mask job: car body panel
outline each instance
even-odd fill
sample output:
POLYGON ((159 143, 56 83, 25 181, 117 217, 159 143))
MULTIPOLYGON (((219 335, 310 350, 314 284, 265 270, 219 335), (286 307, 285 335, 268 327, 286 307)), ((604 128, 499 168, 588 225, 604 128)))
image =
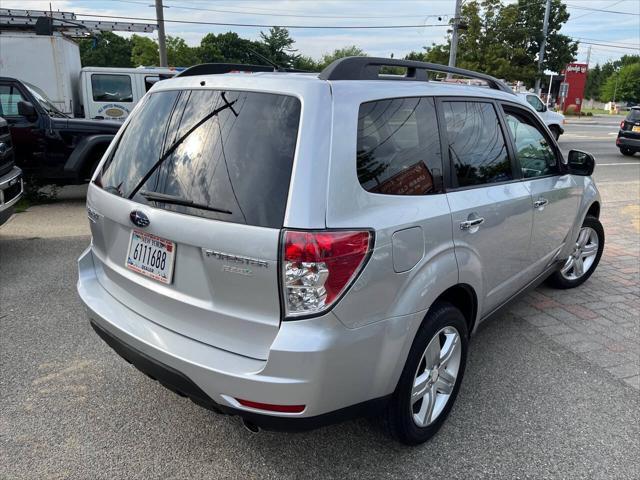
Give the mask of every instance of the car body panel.
MULTIPOLYGON (((452 286, 466 285, 477 298, 476 317, 469 320, 472 327, 540 276, 540 265, 531 259, 539 253, 546 258, 555 248, 557 258, 567 255, 588 208, 600 199, 592 179, 565 174, 532 182, 517 178, 509 182, 418 196, 395 196, 369 192, 360 185, 356 170, 358 115, 360 104, 374 100, 415 96, 471 98, 511 102, 533 110, 523 98, 500 91, 442 82, 325 81, 312 74, 259 73, 178 77, 155 84, 149 92, 192 89, 230 89, 293 95, 301 101, 301 120, 283 224, 283 229, 366 229, 374 232, 375 241, 363 269, 333 308, 313 317, 294 321, 283 319, 279 281, 281 229, 253 227, 190 216, 138 204, 89 185, 88 212, 92 220, 93 245, 80 257, 78 291, 92 319, 119 339, 185 375, 217 403, 252 414, 258 411, 238 403, 237 398, 279 405, 306 405, 302 413, 261 413, 274 416, 312 417, 393 393, 416 334, 433 303, 452 286), (143 210, 151 222, 148 231, 177 243, 175 283, 166 287, 124 268, 127 241, 133 227, 128 216, 134 208, 143 210), (207 249, 239 257, 259 259, 268 265, 250 278, 226 271, 228 257, 206 257, 207 249), (474 233, 459 229, 472 213, 486 220, 474 233), (554 200, 545 212, 534 211, 533 200, 540 193, 554 200), (553 238, 545 238, 544 230, 553 227, 553 238), (549 214, 536 223, 538 213, 549 214)), ((103 165, 136 112, 135 108, 103 157, 103 165)))

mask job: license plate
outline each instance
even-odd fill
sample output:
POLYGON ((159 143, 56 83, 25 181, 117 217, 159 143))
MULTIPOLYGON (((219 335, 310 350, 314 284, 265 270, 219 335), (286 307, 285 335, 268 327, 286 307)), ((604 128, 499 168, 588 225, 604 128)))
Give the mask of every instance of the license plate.
POLYGON ((635 125, 637 126, 633 126, 632 129, 633 132, 640 132, 640 125, 635 125))
POLYGON ((126 262, 126 267, 138 273, 146 276, 163 283, 170 284, 172 280, 174 262, 174 258, 176 246, 174 242, 143 232, 133 230, 131 234, 126 262))

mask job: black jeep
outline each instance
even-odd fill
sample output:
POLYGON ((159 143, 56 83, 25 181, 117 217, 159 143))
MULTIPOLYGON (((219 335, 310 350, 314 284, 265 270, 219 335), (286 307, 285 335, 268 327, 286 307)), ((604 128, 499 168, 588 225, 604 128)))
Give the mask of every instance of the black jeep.
POLYGON ((16 164, 21 167, 26 178, 33 178, 43 183, 52 183, 61 185, 85 183, 89 179, 97 163, 121 125, 113 121, 71 118, 59 111, 39 88, 14 78, 0 77, 0 114, 9 124, 15 151, 16 164))

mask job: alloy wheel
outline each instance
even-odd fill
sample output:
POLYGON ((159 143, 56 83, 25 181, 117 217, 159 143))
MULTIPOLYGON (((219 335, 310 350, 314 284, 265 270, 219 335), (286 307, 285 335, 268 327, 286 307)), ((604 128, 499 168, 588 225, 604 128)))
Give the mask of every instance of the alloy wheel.
POLYGON ((592 227, 582 227, 579 234, 573 251, 560 271, 562 276, 568 280, 575 280, 580 278, 590 269, 594 262, 598 252, 599 246, 599 240, 597 232, 592 227))
POLYGON ((440 330, 431 340, 427 346, 418 365, 411 391, 410 407, 414 422, 420 427, 425 427, 433 423, 439 416, 447 404, 455 386, 460 366, 462 349, 459 332, 456 328, 449 326, 440 330))

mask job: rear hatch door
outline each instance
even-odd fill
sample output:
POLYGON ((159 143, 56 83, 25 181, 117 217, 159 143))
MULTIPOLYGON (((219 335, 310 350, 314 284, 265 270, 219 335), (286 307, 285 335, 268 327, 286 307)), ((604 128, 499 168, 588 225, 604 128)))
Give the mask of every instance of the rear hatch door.
POLYGON ((280 311, 277 262, 280 230, 283 224, 298 132, 301 104, 297 98, 278 94, 222 90, 164 91, 149 94, 127 125, 89 190, 88 195, 96 269, 101 284, 113 297, 149 320, 188 337, 219 348, 253 358, 266 359, 280 322, 280 311))

